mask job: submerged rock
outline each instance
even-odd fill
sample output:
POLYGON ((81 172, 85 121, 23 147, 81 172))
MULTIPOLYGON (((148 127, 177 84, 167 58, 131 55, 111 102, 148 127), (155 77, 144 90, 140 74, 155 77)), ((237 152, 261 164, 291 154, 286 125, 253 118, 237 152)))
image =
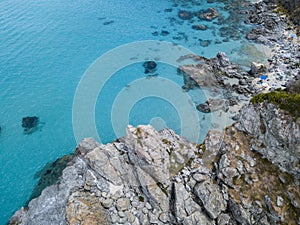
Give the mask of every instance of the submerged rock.
POLYGON ((212 40, 199 40, 200 42, 200 46, 204 47, 208 47, 210 45, 211 41, 212 40))
POLYGON ((201 24, 199 25, 192 25, 192 29, 197 30, 207 30, 207 26, 201 24))
POLYGON ((37 127, 39 122, 39 118, 35 116, 31 117, 24 117, 22 120, 22 127, 24 128, 24 132, 27 133, 31 133, 35 131, 37 127))
POLYGON ((208 103, 206 102, 204 103, 199 104, 196 108, 200 111, 204 113, 210 113, 211 111, 211 110, 208 103))
POLYGON ((203 206, 207 213, 211 219, 216 219, 220 215, 222 211, 225 211, 226 207, 225 202, 221 193, 221 191, 218 185, 214 184, 212 180, 209 179, 205 181, 196 185, 195 184, 194 191, 195 195, 200 199, 203 206))
POLYGON ((184 10, 180 10, 178 13, 178 17, 181 19, 185 20, 189 20, 193 18, 194 17, 194 13, 189 11, 184 10))
POLYGON ((28 202, 28 203, 33 199, 39 196, 44 189, 49 186, 57 183, 59 180, 62 174, 62 172, 67 166, 74 158, 74 154, 69 154, 71 155, 66 155, 61 158, 58 159, 51 163, 47 163, 42 170, 36 173, 34 177, 35 179, 39 178, 39 180, 37 184, 33 190, 28 202))
POLYGON ((204 20, 211 21, 219 16, 219 13, 217 9, 212 7, 213 8, 210 8, 206 10, 202 10, 196 13, 196 16, 200 19, 204 20))
POLYGON ((144 69, 145 67, 145 71, 144 73, 146 74, 155 72, 156 70, 157 65, 155 61, 146 61, 143 65, 144 69))
POLYGON ((160 35, 162 36, 166 36, 170 34, 171 33, 165 30, 164 30, 162 31, 161 31, 160 35))

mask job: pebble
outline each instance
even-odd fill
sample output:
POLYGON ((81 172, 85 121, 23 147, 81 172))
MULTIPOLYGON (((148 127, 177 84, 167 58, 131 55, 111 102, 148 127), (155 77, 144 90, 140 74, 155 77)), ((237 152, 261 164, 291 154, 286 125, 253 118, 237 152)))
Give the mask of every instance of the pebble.
POLYGON ((119 217, 117 215, 113 214, 112 216, 111 214, 111 222, 114 224, 118 222, 119 221, 119 217))
POLYGON ((119 198, 116 203, 116 207, 118 211, 123 211, 128 210, 129 206, 130 206, 130 202, 129 199, 125 198, 119 198))
POLYGON ((119 190, 116 192, 115 193, 112 197, 115 201, 116 200, 122 197, 123 193, 119 190))
POLYGON ((119 211, 118 214, 121 218, 126 217, 126 216, 125 212, 121 211, 119 211))
POLYGON ((126 212, 126 214, 128 222, 132 224, 136 219, 137 218, 133 215, 134 214, 130 212, 126 212))
POLYGON ((159 220, 165 224, 168 223, 169 218, 168 213, 164 212, 159 215, 159 220))
POLYGON ((152 205, 151 207, 150 203, 147 202, 145 205, 145 207, 149 210, 153 209, 152 208, 152 205))
POLYGON ((284 201, 282 197, 281 196, 277 196, 277 205, 278 207, 282 207, 283 205, 283 201, 284 201))
POLYGON ((143 213, 147 215, 148 213, 148 209, 144 207, 142 210, 143 213))
POLYGON ((137 208, 139 204, 138 200, 134 198, 131 202, 132 207, 137 208))
POLYGON ((108 199, 104 199, 101 201, 101 205, 105 208, 107 209, 111 207, 113 203, 113 200, 109 198, 108 199))
POLYGON ((191 176, 193 177, 195 181, 200 182, 205 181, 207 179, 207 175, 204 175, 200 173, 196 173, 191 176))

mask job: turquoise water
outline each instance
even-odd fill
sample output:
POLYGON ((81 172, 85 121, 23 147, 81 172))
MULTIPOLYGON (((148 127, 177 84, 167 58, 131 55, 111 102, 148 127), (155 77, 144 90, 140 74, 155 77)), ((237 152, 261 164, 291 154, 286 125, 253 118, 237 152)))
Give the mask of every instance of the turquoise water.
MULTIPOLYGON (((190 9, 192 4, 187 3, 183 6, 179 0, 177 7, 172 0, 116 0, 112 1, 104 0, 54 0, 50 1, 46 0, 0 0, 0 125, 2 129, 0 140, 0 225, 5 224, 14 211, 21 207, 29 197, 33 188, 37 181, 33 179, 35 173, 42 169, 46 163, 73 151, 76 145, 72 125, 72 110, 73 98, 78 84, 85 71, 99 56, 116 47, 130 42, 146 40, 161 40, 173 42, 190 49, 196 53, 210 57, 215 56, 216 52, 223 51, 230 55, 231 51, 241 45, 241 40, 225 42, 214 44, 214 40, 223 38, 218 37, 218 25, 211 22, 202 22, 210 27, 205 31, 194 31, 188 22, 178 19, 177 14, 179 9, 190 9), (24 135, 21 125, 21 119, 26 116, 39 116, 41 122, 38 131, 28 135, 24 135), (198 39, 212 40, 212 44, 207 47, 200 47, 198 39), (153 36, 153 32, 169 31, 168 35, 153 36), (165 13, 164 9, 173 9, 165 13)), ((110 112, 114 99, 122 88, 136 79, 144 77, 142 63, 131 65, 122 69, 111 78, 101 92, 96 105, 96 117, 97 127, 103 142, 109 142, 116 138, 111 125, 110 112)), ((173 105, 164 100, 150 97, 141 100, 132 108, 129 122, 134 125, 151 122, 158 127, 166 125, 180 133, 180 123, 178 113, 173 105)), ((176 74, 176 68, 168 65, 158 64, 158 75, 172 80, 181 86, 183 82, 182 78, 176 74)), ((200 3, 192 9, 210 7, 214 6, 221 10, 225 19, 228 15, 222 3, 213 3, 209 4, 204 1, 193 1, 200 3)), ((192 101, 199 103, 203 97, 200 91, 196 91, 199 96, 192 101)), ((205 124, 205 129, 209 129, 209 124, 205 124)))

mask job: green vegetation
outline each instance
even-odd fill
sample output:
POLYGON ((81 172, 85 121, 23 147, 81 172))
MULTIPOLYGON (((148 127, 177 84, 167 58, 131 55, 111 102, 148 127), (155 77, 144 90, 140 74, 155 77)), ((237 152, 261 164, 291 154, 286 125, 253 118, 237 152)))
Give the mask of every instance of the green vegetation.
POLYGON ((169 196, 168 192, 167 187, 163 187, 165 186, 160 182, 155 183, 157 184, 157 185, 167 197, 169 196))
POLYGON ((138 196, 138 198, 140 202, 144 202, 144 197, 142 196, 138 196))
POLYGON ((251 103, 255 104, 264 102, 265 101, 272 103, 278 106, 279 108, 284 110, 288 112, 296 119, 300 117, 300 94, 298 93, 290 93, 290 94, 285 91, 281 91, 277 90, 272 92, 263 94, 259 94, 255 96, 251 99, 251 103))
MULTIPOLYGON (((293 65, 296 67, 300 67, 300 61, 299 61, 293 65)), ((300 50, 299 49, 299 51, 300 51, 300 50)))
POLYGON ((138 138, 141 138, 142 135, 142 131, 140 127, 137 127, 136 130, 136 134, 138 138))
POLYGON ((289 14, 288 10, 284 7, 285 6, 279 5, 276 9, 272 10, 273 13, 284 14, 288 15, 289 14))
POLYGON ((172 144, 171 141, 170 141, 166 139, 162 139, 162 142, 167 145, 171 145, 172 144))
POLYGON ((286 29, 288 30, 295 29, 296 34, 299 36, 300 34, 300 7, 296 8, 292 8, 290 9, 286 8, 282 5, 280 5, 271 11, 274 13, 276 13, 280 15, 286 15, 289 19, 290 20, 286 22, 291 26, 286 29), (293 25, 291 24, 289 23, 293 23, 293 25))

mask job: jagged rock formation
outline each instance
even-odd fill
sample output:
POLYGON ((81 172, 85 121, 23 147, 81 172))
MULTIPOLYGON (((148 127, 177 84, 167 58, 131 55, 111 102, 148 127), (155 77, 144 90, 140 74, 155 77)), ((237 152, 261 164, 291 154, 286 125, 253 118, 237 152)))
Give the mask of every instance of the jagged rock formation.
POLYGON ((262 154, 276 165, 277 165, 283 170, 298 176, 300 175, 299 160, 300 162, 300 122, 287 113, 275 106, 275 105, 264 102, 256 106, 250 105, 243 108, 241 115, 241 121, 237 126, 241 130, 254 137, 251 141, 251 147, 256 151, 262 154))
POLYGON ((299 159, 299 123, 289 121, 289 117, 272 105, 262 104, 258 106, 249 105, 242 110, 240 120, 235 124, 227 128, 223 132, 211 130, 202 145, 190 143, 176 134, 172 130, 166 129, 158 132, 150 126, 127 127, 127 136, 107 145, 98 144, 91 139, 84 139, 76 149, 76 156, 71 164, 63 172, 60 181, 56 184, 46 188, 39 197, 31 201, 27 208, 23 208, 15 213, 11 219, 10 224, 97 224, 265 224, 299 224, 300 220, 299 159))
MULTIPOLYGON (((190 143, 170 130, 155 131, 151 126, 128 127, 127 136, 107 145, 97 143, 91 139, 84 139, 76 149, 74 158, 69 162, 56 183, 44 189, 40 196, 34 199, 25 207, 16 212, 10 220, 10 224, 38 225, 43 224, 200 224, 234 225, 241 224, 259 224, 263 225, 284 224, 300 224, 300 196, 299 183, 300 167, 299 160, 300 132, 299 121, 275 105, 264 102, 256 105, 249 104, 242 109, 237 122, 222 132, 213 130, 209 132, 203 144, 190 143)), ((199 61, 197 65, 180 66, 179 72, 183 74, 187 90, 200 86, 217 86, 241 94, 251 95, 258 92, 252 85, 247 73, 240 71, 238 66, 231 64, 224 53, 219 53, 216 58, 208 59, 197 56, 184 56, 181 60, 189 57, 199 61), (224 78, 237 78, 240 85, 224 85, 224 78)), ((260 25, 247 35, 249 39, 264 43, 284 42, 273 31, 280 31, 283 21, 273 13, 267 13, 265 1, 255 5, 256 9, 249 12, 248 22, 260 25)), ((293 49, 291 58, 274 56, 270 62, 275 65, 275 72, 281 72, 277 68, 278 60, 293 64, 297 57, 297 45, 283 44, 283 49, 293 49)), ((186 12, 182 12, 182 17, 187 20, 190 15, 186 12)), ((211 101, 207 101, 209 111, 213 111, 211 101)), ((233 100, 229 94, 228 100, 233 100)), ((47 183, 47 178, 42 179, 47 183)))
POLYGON ((199 87, 217 87, 224 86, 224 77, 241 77, 242 69, 238 65, 231 63, 225 53, 219 52, 215 58, 210 58, 210 59, 200 56, 188 55, 180 58, 179 61, 189 58, 191 58, 197 62, 197 65, 191 64, 189 65, 179 66, 178 73, 184 75, 184 84, 185 84, 183 88, 187 90, 193 89, 199 87))

